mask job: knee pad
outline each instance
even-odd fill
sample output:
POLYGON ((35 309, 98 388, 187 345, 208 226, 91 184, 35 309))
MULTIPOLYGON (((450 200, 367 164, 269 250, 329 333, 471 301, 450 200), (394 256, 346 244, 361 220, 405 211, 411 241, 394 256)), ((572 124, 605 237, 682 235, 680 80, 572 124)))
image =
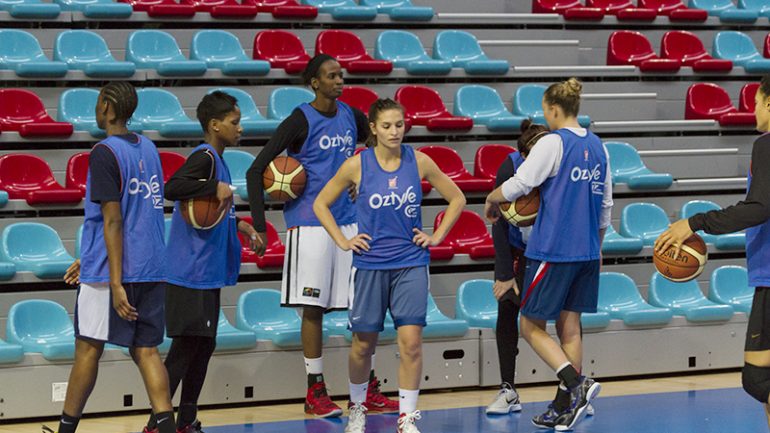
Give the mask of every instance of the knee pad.
POLYGON ((750 395, 761 403, 768 404, 768 398, 770 395, 770 367, 760 367, 749 364, 744 364, 742 371, 742 381, 743 389, 750 395))

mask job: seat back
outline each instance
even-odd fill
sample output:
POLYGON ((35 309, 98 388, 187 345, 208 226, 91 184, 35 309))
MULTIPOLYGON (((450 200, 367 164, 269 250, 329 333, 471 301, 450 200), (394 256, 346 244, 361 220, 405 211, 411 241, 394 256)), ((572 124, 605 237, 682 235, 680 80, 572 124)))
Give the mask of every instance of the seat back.
POLYGON ((290 32, 282 30, 262 30, 255 36, 253 48, 253 58, 269 61, 273 67, 281 68, 285 67, 287 63, 294 61, 306 61, 310 59, 301 40, 294 34, 290 32))
POLYGON ((532 117, 543 116, 542 102, 546 87, 541 85, 527 84, 518 87, 515 92, 513 100, 513 114, 528 117, 532 117))
POLYGON ((350 61, 372 59, 367 53, 364 45, 360 38, 352 32, 341 30, 324 30, 317 35, 315 43, 315 54, 326 54, 333 57, 345 68, 350 61))
POLYGON ((732 0, 689 0, 689 8, 702 9, 709 11, 710 13, 722 11, 730 9, 735 9, 736 7, 732 0))
POLYGON ((402 67, 405 62, 417 60, 425 60, 429 58, 418 36, 410 32, 398 30, 387 30, 380 33, 377 38, 375 45, 375 57, 379 59, 383 59, 391 61, 398 67, 402 67))
POLYGON ((238 183, 245 184, 246 173, 253 162, 255 158, 252 154, 241 150, 227 149, 223 154, 223 159, 229 170, 234 184, 238 183))
POLYGON ((227 62, 234 61, 243 61, 248 59, 237 37, 229 32, 221 30, 200 30, 193 37, 190 48, 190 59, 205 61, 209 67, 218 68, 222 68, 227 62))
POLYGON ((186 60, 173 36, 166 32, 155 30, 137 30, 129 35, 126 48, 126 60, 130 61, 136 64, 137 68, 155 68, 163 62, 174 61, 182 61, 186 60))
POLYGON ((474 162, 474 177, 486 179, 495 179, 498 171, 500 167, 510 153, 517 150, 511 146, 500 144, 487 144, 479 147, 476 152, 474 162))
POLYGON ((657 57, 650 42, 644 35, 639 32, 622 30, 613 32, 609 37, 608 41, 607 56, 607 65, 623 65, 630 64, 637 65, 643 61, 657 57))
POLYGON ((9 131, 19 131, 22 125, 30 123, 49 122, 54 121, 47 113, 43 104, 39 97, 34 93, 27 90, 10 88, 8 89, 0 89, 0 125, 0 130, 9 131))
POLYGON ((68 160, 66 172, 66 188, 79 189, 85 193, 89 164, 89 160, 90 152, 81 152, 73 155, 68 160))
POLYGON ((605 142, 604 144, 609 154, 613 180, 620 182, 627 182, 628 176, 632 175, 645 168, 644 164, 636 149, 628 143, 622 142, 605 142))
POLYGON ((648 297, 651 304, 672 308, 679 308, 683 305, 696 304, 706 300, 699 286, 698 280, 692 280, 682 283, 672 282, 659 273, 655 272, 652 276, 648 290, 648 297))
POLYGON ((562 13, 568 9, 583 6, 579 0, 532 0, 532 13, 562 13))
POLYGON ((486 60, 487 57, 473 34, 464 31, 456 30, 446 30, 438 33, 435 38, 433 48, 433 57, 437 59, 446 60, 454 62, 458 62, 474 60, 486 60))
POLYGON ((665 58, 680 60, 685 66, 690 66, 697 60, 710 57, 701 40, 694 34, 688 31, 680 31, 669 31, 664 34, 661 41, 661 56, 665 58))
POLYGON ((447 115, 449 114, 439 94, 436 90, 425 86, 413 85, 401 86, 396 92, 395 99, 404 106, 407 116, 415 120, 426 119, 447 115))
POLYGON ((366 114, 368 114, 372 105, 379 97, 377 93, 367 87, 357 86, 347 86, 343 88, 343 94, 337 99, 352 107, 356 108, 366 114))
POLYGON ((770 4, 765 0, 738 0, 738 9, 753 10, 761 12, 766 11, 770 8, 770 4))
POLYGON ((643 303, 644 301, 634 281, 626 274, 614 272, 602 272, 600 275, 599 285, 598 304, 601 308, 610 310, 617 308, 634 304, 643 303))
POLYGON ((749 36, 741 32, 735 31, 721 31, 714 37, 712 50, 714 57, 733 61, 736 65, 744 66, 748 61, 762 58, 753 42, 749 36))
POLYGON ((645 240, 645 245, 650 245, 651 241, 648 237, 661 232, 667 228, 670 222, 664 210, 655 204, 651 203, 631 203, 622 210, 620 226, 620 234, 626 237, 635 237, 645 240))
POLYGON ((3 63, 10 64, 37 61, 48 61, 38 41, 34 35, 23 30, 9 29, 2 29, 0 32, 0 70, 3 63))
MULTIPOLYGON (((484 222, 479 215, 471 211, 463 210, 457 221, 447 235, 444 242, 454 248, 459 248, 463 244, 473 244, 491 241, 491 237, 484 222)), ((444 215, 444 211, 441 211, 436 217, 434 221, 434 229, 440 225, 444 215)))
POLYGON ((705 200, 692 200, 683 204, 680 211, 680 218, 689 218, 696 214, 710 211, 715 210, 720 210, 721 208, 719 205, 711 201, 705 200))
POLYGON ((427 155, 435 162, 439 169, 452 179, 470 177, 470 173, 466 169, 460 156, 454 149, 443 146, 424 146, 417 149, 421 152, 427 155))
POLYGON ((9 342, 18 344, 31 343, 42 343, 46 340, 69 336, 74 336, 74 328, 66 309, 55 301, 39 299, 27 299, 15 303, 10 309, 8 313, 7 330, 6 335, 9 342))
POLYGON ((476 279, 463 282, 458 289, 456 296, 455 318, 469 321, 469 319, 485 316, 497 316, 498 302, 495 298, 493 292, 493 281, 484 279, 476 279))
POLYGON ((87 63, 102 62, 110 63, 115 61, 109 49, 105 40, 98 34, 90 31, 82 30, 68 30, 59 33, 55 41, 54 48, 54 60, 65 62, 71 67, 87 63))
POLYGON ((312 92, 304 88, 290 87, 283 87, 274 90, 270 96, 268 106, 268 118, 282 120, 289 116, 293 110, 303 103, 309 103, 313 101, 315 96, 312 92))
POLYGON ((611 13, 615 13, 620 10, 628 8, 636 8, 632 0, 586 0, 586 7, 593 7, 602 9, 607 12, 611 13))
POLYGON ((657 10, 661 14, 667 15, 672 11, 679 9, 686 9, 687 7, 682 0, 638 0, 638 6, 641 8, 649 8, 657 10))
POLYGON ((685 106, 685 119, 713 119, 718 120, 721 115, 729 112, 736 111, 729 96, 725 90, 716 84, 710 83, 695 83, 689 87, 686 95, 685 106))
POLYGON ((35 154, 7 154, 0 157, 0 190, 7 190, 10 199, 26 199, 29 192, 54 188, 59 187, 47 162, 35 154))
POLYGON ((180 167, 186 162, 186 158, 182 155, 175 152, 165 151, 160 151, 159 154, 164 176, 164 182, 167 182, 180 167))
POLYGON ((241 114, 241 122, 246 121, 252 121, 265 120, 264 115, 263 117, 251 96, 246 92, 237 88, 222 87, 212 89, 207 93, 211 93, 215 91, 221 91, 230 95, 236 98, 238 107, 239 107, 241 114))
POLYGON ((241 329, 249 329, 254 327, 263 328, 283 329, 290 328, 299 328, 300 324, 300 318, 294 310, 280 307, 281 295, 280 291, 269 289, 254 289, 243 293, 238 300, 236 313, 237 327, 241 329))
POLYGON ((489 86, 479 85, 466 85, 458 89, 455 96, 454 105, 454 114, 473 118, 474 122, 478 121, 483 123, 484 119, 505 115, 510 115, 497 91, 489 86))
POLYGON ((710 285, 709 298, 716 300, 717 298, 728 299, 734 299, 738 297, 744 297, 752 292, 748 280, 748 273, 746 268, 741 266, 722 266, 713 271, 710 280, 710 285))
POLYGON ((741 88, 739 100, 739 111, 744 112, 748 112, 753 113, 755 109, 755 100, 756 94, 760 86, 760 83, 747 83, 741 88))
POLYGON ((41 262, 46 262, 53 259, 64 259, 70 257, 65 248, 57 232, 52 228, 44 224, 31 222, 14 223, 6 227, 2 233, 2 253, 5 258, 12 261, 41 262))
POLYGON ((73 88, 65 91, 60 95, 57 112, 57 119, 60 121, 70 122, 76 125, 91 124, 96 125, 96 118, 94 109, 98 99, 99 91, 94 89, 80 88, 73 88))
POLYGON ((162 124, 167 122, 180 121, 188 121, 190 120, 185 113, 180 102, 174 94, 166 90, 158 88, 146 88, 137 90, 138 100, 138 105, 132 117, 133 120, 141 124, 162 124))

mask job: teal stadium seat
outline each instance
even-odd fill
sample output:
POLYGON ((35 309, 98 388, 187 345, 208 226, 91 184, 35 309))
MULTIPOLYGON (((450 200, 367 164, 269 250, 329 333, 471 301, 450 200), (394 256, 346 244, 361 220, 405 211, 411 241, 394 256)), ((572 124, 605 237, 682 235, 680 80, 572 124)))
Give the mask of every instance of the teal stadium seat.
MULTIPOLYGON (((84 30, 67 30, 58 34, 54 46, 54 60, 66 63, 69 69, 76 70, 82 70, 86 76, 91 77, 110 78, 129 77, 134 75, 136 67, 133 63, 124 61, 117 61, 112 55, 105 41, 99 34, 84 30)), ((131 10, 130 5, 123 3, 113 3, 108 3, 117 6, 124 6, 131 10)), ((93 106, 89 107, 93 112, 93 106)))
POLYGON ((351 0, 302 0, 302 4, 313 6, 317 8, 319 12, 330 14, 335 20, 346 21, 370 21, 375 19, 377 15, 377 9, 374 7, 362 6, 351 0))
POLYGON ((270 73, 270 63, 263 60, 253 60, 247 57, 237 37, 229 32, 221 30, 201 30, 194 35, 191 43, 190 54, 191 59, 205 62, 209 69, 220 69, 223 74, 229 76, 262 76, 270 73))
POLYGON ((80 258, 81 248, 83 229, 83 224, 81 224, 78 229, 75 236, 74 257, 78 259, 80 258))
POLYGON ((414 75, 445 75, 451 73, 452 65, 451 61, 433 59, 427 54, 418 36, 409 32, 398 30, 387 30, 380 33, 377 38, 375 45, 375 58, 392 62, 394 67, 406 69, 407 73, 414 75))
POLYGON ((97 19, 103 18, 112 19, 126 18, 130 17, 133 12, 131 5, 124 3, 114 2, 111 0, 54 0, 55 3, 59 5, 63 11, 68 11, 81 12, 85 17, 97 19))
POLYGON ((168 216, 164 218, 164 243, 167 245, 170 237, 170 230, 171 226, 172 218, 171 216, 168 216))
POLYGON ((454 105, 454 114, 458 116, 467 116, 473 119, 474 124, 481 124, 486 126, 490 132, 500 132, 504 131, 513 132, 519 132, 521 124, 527 118, 523 116, 515 116, 507 110, 500 96, 496 90, 488 86, 480 85, 466 85, 458 89, 455 96, 454 105))
POLYGON ((650 203, 631 203, 625 207, 622 211, 620 223, 620 234, 625 237, 638 238, 642 240, 645 246, 652 246, 655 240, 661 233, 667 229, 670 223, 665 211, 657 205, 650 203))
POLYGON ((643 249, 644 245, 643 241, 641 239, 633 237, 625 237, 616 232, 610 224, 607 228, 602 245, 601 250, 603 254, 612 255, 634 255, 638 253, 643 249))
POLYGON ((86 131, 94 137, 99 138, 106 137, 106 132, 98 127, 95 116, 94 108, 98 99, 99 91, 94 89, 80 88, 71 88, 60 94, 57 113, 57 120, 61 122, 68 122, 72 124, 75 130, 86 131))
POLYGON ((384 14, 388 14, 393 21, 429 21, 433 19, 435 10, 431 7, 421 6, 414 6, 410 0, 360 0, 360 5, 365 6, 376 7, 378 12, 384 14))
POLYGON ((631 189, 665 189, 670 187, 673 182, 672 174, 656 173, 647 168, 636 149, 628 143, 622 142, 604 142, 610 157, 610 164, 612 171, 612 179, 614 183, 626 184, 631 189))
POLYGON ((138 69, 155 69, 160 76, 200 76, 206 73, 207 67, 205 62, 197 60, 189 60, 185 58, 173 36, 166 32, 155 30, 137 30, 129 35, 126 47, 126 60, 134 63, 138 69))
POLYGON ((0 207, 3 207, 7 205, 9 199, 9 195, 8 192, 1 190, 0 191, 0 207))
MULTIPOLYGON (((328 331, 329 335, 342 335, 348 342, 352 342, 352 333, 348 328, 348 311, 332 311, 324 315, 323 325, 328 331)), ((388 311, 385 317, 383 331, 379 333, 378 342, 391 342, 397 340, 397 332, 392 318, 388 311)))
POLYGON ((632 279, 625 274, 614 272, 602 272, 600 276, 598 308, 610 314, 612 318, 623 320, 625 326, 663 326, 669 323, 674 315, 670 308, 654 307, 645 302, 632 279))
MULTIPOLYGON (((253 289, 242 294, 239 298, 237 306, 237 315, 236 328, 243 330, 249 330, 255 333, 258 340, 269 340, 278 347, 287 348, 301 347, 301 319, 295 310, 281 307, 281 293, 271 289, 253 289)), ((324 329, 324 344, 329 331, 324 329)))
POLYGON ((38 0, 0 0, 0 11, 6 11, 14 18, 18 18, 49 19, 58 17, 61 11, 59 4, 48 3, 38 0))
POLYGON ((138 105, 132 117, 132 121, 138 122, 143 130, 157 130, 162 137, 202 137, 203 133, 200 123, 189 118, 185 113, 177 97, 172 93, 166 90, 158 88, 145 88, 137 91, 138 97, 138 105))
POLYGON ((760 17, 770 18, 770 3, 766 0, 738 0, 738 9, 755 11, 760 17))
POLYGON ((233 351, 253 349, 256 345, 256 336, 253 332, 239 329, 230 324, 223 311, 220 309, 219 317, 216 340, 216 351, 233 351))
POLYGON ((715 35, 712 48, 712 53, 715 58, 730 60, 736 65, 743 67, 746 72, 751 73, 765 73, 770 72, 770 60, 763 57, 758 50, 749 36, 741 32, 735 31, 721 31, 715 35))
POLYGON ((288 117, 292 112, 296 108, 303 103, 310 103, 315 99, 315 95, 307 89, 295 87, 281 87, 273 91, 270 96, 268 106, 268 119, 281 121, 288 117))
POLYGON ((255 158, 252 154, 241 150, 228 149, 223 153, 223 158, 229 169, 233 186, 237 188, 237 193, 243 201, 248 201, 248 196, 246 178, 246 172, 249 169, 255 158))
MULTIPOLYGON (((514 115, 526 117, 530 118, 535 123, 546 125, 546 123, 542 108, 542 100, 547 86, 531 84, 527 84, 518 87, 514 94, 512 106, 512 111, 514 115)), ((578 121, 581 126, 586 128, 590 126, 591 120, 589 116, 585 115, 578 115, 578 121)))
POLYGON ((432 296, 428 293, 427 316, 427 325, 423 331, 423 337, 427 339, 440 338, 458 338, 464 336, 470 327, 466 321, 458 319, 451 319, 444 315, 438 308, 432 296))
POLYGON ((22 346, 18 344, 12 344, 0 339, 0 364, 5 364, 18 363, 23 359, 24 355, 24 350, 22 346))
POLYGON ((0 251, 0 258, 4 261, 13 263, 18 271, 27 271, 42 279, 51 278, 62 278, 66 270, 75 260, 66 250, 57 232, 52 228, 44 224, 32 222, 12 223, 3 230, 0 251))
POLYGON ((708 298, 716 303, 728 305, 732 306, 736 311, 743 312, 747 314, 751 312, 755 288, 749 286, 748 279, 747 269, 740 266, 723 266, 713 271, 710 280, 710 286, 708 294, 708 298))
POLYGON ((719 17, 720 21, 728 22, 749 23, 754 23, 759 18, 759 11, 750 9, 740 9, 730 0, 689 0, 689 7, 693 9, 702 9, 707 11, 709 15, 719 17))
MULTIPOLYGON (((702 231, 696 232, 701 236, 706 243, 714 244, 717 249, 724 250, 744 250, 746 245, 746 237, 744 232, 716 235, 708 234, 702 231)), ((688 218, 698 213, 703 213, 715 210, 722 210, 721 206, 713 202, 705 200, 692 200, 683 204, 680 213, 680 218, 688 218)))
POLYGON ((611 318, 610 314, 606 312, 597 309, 597 312, 593 313, 581 313, 581 324, 582 328, 587 330, 592 329, 598 329, 605 328, 609 325, 611 318))
POLYGON ((243 129, 243 134, 247 136, 260 135, 270 135, 274 133, 281 121, 272 119, 268 120, 262 115, 251 96, 245 91, 235 88, 227 88, 224 87, 212 89, 208 92, 218 91, 222 91, 229 94, 237 99, 237 103, 241 112, 241 119, 240 123, 243 129))
POLYGON ((480 46, 476 38, 473 34, 464 31, 454 30, 445 30, 436 35, 433 46, 433 57, 437 59, 451 61, 454 67, 463 68, 468 75, 503 75, 507 74, 510 68, 508 61, 504 60, 495 60, 488 57, 480 46))
POLYGON ((49 300, 30 299, 17 302, 9 309, 6 327, 6 337, 9 343, 20 345, 26 353, 40 353, 45 358, 52 361, 70 360, 74 359, 75 347, 75 337, 73 324, 66 310, 59 304, 49 300))
POLYGON ((63 77, 67 72, 67 66, 64 62, 54 61, 47 58, 35 36, 25 31, 13 29, 1 29, 0 34, 0 69, 6 69, 13 70, 19 77, 63 77))
POLYGON ((475 279, 463 282, 458 289, 456 294, 455 313, 455 318, 466 321, 470 327, 485 328, 496 329, 496 325, 498 314, 498 302, 495 298, 493 292, 493 280, 475 279))
POLYGON ((652 276, 648 290, 648 298, 651 305, 670 308, 675 314, 685 316, 688 321, 695 322, 722 322, 730 320, 734 311, 732 306, 717 304, 709 300, 703 295, 697 281, 693 280, 683 283, 672 282, 656 272, 652 276))

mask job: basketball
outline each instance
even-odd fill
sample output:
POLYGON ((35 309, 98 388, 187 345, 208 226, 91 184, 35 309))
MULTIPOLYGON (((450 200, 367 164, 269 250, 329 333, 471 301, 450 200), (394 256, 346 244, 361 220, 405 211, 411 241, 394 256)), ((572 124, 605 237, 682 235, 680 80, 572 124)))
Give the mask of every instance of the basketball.
POLYGON ((224 209, 221 213, 217 213, 220 202, 214 195, 207 197, 202 197, 185 200, 180 202, 180 207, 182 218, 189 224, 196 229, 207 230, 212 228, 220 222, 229 209, 224 209))
POLYGON ((281 201, 286 201, 295 199, 301 195, 304 190, 306 182, 306 174, 304 169, 300 163, 294 158, 286 156, 279 156, 274 159, 265 170, 263 174, 263 182, 265 191, 271 199, 281 201))
POLYGON ((675 282, 687 282, 697 277, 703 272, 708 256, 706 244, 700 236, 694 234, 685 241, 678 256, 674 257, 675 247, 669 247, 666 251, 660 252, 655 252, 653 256, 653 262, 658 272, 668 279, 675 282))
POLYGON ((537 216, 540 203, 540 198, 539 189, 535 188, 528 194, 517 199, 513 205, 509 202, 503 202, 498 205, 502 216, 511 224, 518 227, 525 227, 533 225, 537 216))

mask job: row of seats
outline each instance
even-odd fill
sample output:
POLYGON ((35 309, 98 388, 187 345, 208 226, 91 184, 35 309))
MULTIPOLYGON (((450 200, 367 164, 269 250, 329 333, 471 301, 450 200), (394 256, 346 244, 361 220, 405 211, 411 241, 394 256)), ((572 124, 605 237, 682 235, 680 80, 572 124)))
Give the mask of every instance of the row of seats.
POLYGON ((658 16, 664 16, 675 22, 702 22, 708 18, 709 12, 698 5, 694 5, 692 0, 690 0, 690 9, 680 0, 639 0, 636 6, 632 0, 586 0, 586 4, 581 3, 580 0, 532 0, 532 13, 559 13, 567 20, 588 20, 595 21, 602 20, 605 15, 611 15, 619 20, 652 21, 658 16))
POLYGON ((755 107, 755 97, 760 83, 749 83, 743 86, 739 94, 739 106, 735 108, 727 91, 715 83, 695 83, 688 88, 685 101, 685 119, 710 119, 717 120, 722 126, 745 125, 755 125, 756 121, 754 113, 755 107))

